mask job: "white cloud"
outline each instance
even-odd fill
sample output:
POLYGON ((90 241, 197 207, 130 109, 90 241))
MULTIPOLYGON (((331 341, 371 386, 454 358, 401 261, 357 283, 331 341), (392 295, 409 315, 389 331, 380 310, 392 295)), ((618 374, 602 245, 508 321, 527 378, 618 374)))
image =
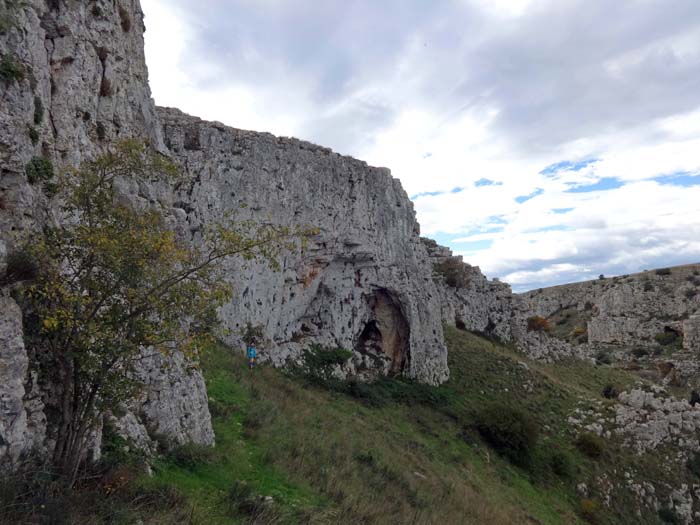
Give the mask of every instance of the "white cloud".
POLYGON ((489 274, 511 281, 521 289, 593 276, 699 260, 700 186, 683 187, 659 184, 651 179, 678 172, 700 173, 700 4, 695 0, 644 1, 464 0, 446 3, 400 0, 317 3, 301 0, 293 5, 281 1, 215 0, 197 4, 184 0, 142 0, 148 29, 145 43, 155 101, 231 125, 308 139, 391 169, 410 195, 444 192, 416 197, 415 204, 423 234, 437 236, 458 251, 467 243, 481 243, 464 254, 489 274), (546 176, 539 172, 556 162, 598 159, 587 167, 546 176), (565 190, 612 178, 624 183, 619 189, 573 194, 565 190), (474 186, 483 177, 503 184, 474 186), (519 204, 516 199, 539 190, 539 195, 519 204))

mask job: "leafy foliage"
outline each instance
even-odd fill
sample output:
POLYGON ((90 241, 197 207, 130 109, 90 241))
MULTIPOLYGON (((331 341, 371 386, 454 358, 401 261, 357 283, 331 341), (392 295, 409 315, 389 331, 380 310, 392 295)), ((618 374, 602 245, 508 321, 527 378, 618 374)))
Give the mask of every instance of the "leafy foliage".
POLYGON ((281 249, 296 249, 296 241, 310 232, 270 226, 256 228, 251 224, 215 224, 204 231, 201 245, 193 249, 168 228, 161 213, 154 209, 136 210, 116 194, 115 179, 125 177, 143 181, 154 178, 176 181, 179 176, 174 166, 137 141, 125 141, 95 161, 60 179, 57 185, 63 204, 64 219, 60 226, 46 227, 27 249, 39 272, 34 282, 25 287, 22 294, 26 325, 34 336, 31 344, 45 351, 50 356, 47 370, 54 372, 63 388, 60 401, 60 422, 53 460, 69 481, 74 479, 90 432, 103 412, 133 398, 141 388, 133 372, 145 354, 159 352, 167 356, 177 347, 193 360, 216 322, 216 309, 231 297, 231 288, 218 273, 219 262, 231 256, 265 260, 277 268, 276 257, 281 249))
POLYGON ((687 468, 696 476, 700 479, 700 452, 695 452, 688 460, 686 464, 687 468))
POLYGON ((7 83, 10 83, 16 81, 20 81, 24 79, 26 72, 24 66, 20 63, 10 54, 5 54, 0 61, 0 81, 7 83))
POLYGON ((38 182, 44 182, 53 178, 54 174, 53 166, 50 160, 45 157, 35 156, 26 165, 25 170, 29 184, 35 184, 38 182))
POLYGON ((538 429, 536 423, 523 411, 508 405, 497 403, 484 407, 477 416, 477 429, 483 438, 496 449, 499 453, 507 458, 513 463, 520 466, 526 466, 530 463, 538 436, 538 429))
POLYGON ((38 273, 38 268, 36 262, 28 251, 20 249, 9 253, 6 260, 6 264, 5 275, 1 284, 9 284, 34 279, 38 273))
POLYGON ((657 343, 662 346, 679 346, 682 341, 678 333, 674 331, 666 331, 655 334, 654 338, 657 343))
POLYGON ((469 281, 469 277, 468 266, 464 264, 460 257, 449 257, 434 266, 434 271, 443 276, 447 285, 456 288, 462 288, 466 287, 469 281))
POLYGON ((264 334, 262 325, 253 325, 249 320, 244 327, 240 332, 241 339, 247 344, 258 343, 264 339, 264 334))
POLYGON ((607 384, 604 388, 602 393, 605 398, 608 399, 616 399, 619 395, 619 389, 615 386, 611 384, 607 384))
POLYGON ((530 331, 544 332, 548 332, 552 329, 549 322, 546 318, 539 316, 534 316, 527 319, 527 330, 530 331))
POLYGON ((43 119, 44 112, 44 108, 42 100, 39 96, 35 96, 34 101, 34 110, 33 121, 35 125, 39 125, 42 123, 43 119))
POLYGON ((311 376, 326 379, 330 378, 335 367, 345 364, 352 356, 352 352, 348 350, 340 348, 325 348, 318 344, 313 344, 303 353, 303 371, 307 376, 311 376))
POLYGON ((576 446, 582 453, 591 458, 596 459, 602 456, 605 449, 605 443, 602 438, 595 434, 590 432, 586 432, 581 434, 576 442, 576 446))

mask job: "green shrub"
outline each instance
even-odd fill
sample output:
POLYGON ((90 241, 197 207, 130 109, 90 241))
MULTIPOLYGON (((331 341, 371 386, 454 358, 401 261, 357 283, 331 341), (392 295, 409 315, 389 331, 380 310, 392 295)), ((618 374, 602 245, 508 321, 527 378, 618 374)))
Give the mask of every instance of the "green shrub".
POLYGON ((545 332, 549 332, 551 328, 549 321, 545 318, 540 316, 534 316, 527 319, 527 330, 530 331, 545 332))
POLYGON ((33 120, 35 125, 39 125, 43 122, 44 109, 42 101, 39 96, 35 96, 34 101, 34 111, 33 120))
POLYGON ((566 479, 572 479, 575 473, 575 462, 571 454, 563 450, 555 450, 551 455, 549 459, 549 465, 552 471, 555 474, 561 478, 566 479))
POLYGON ((603 439, 594 433, 586 432, 581 434, 576 442, 576 446, 580 452, 589 457, 595 459, 600 458, 605 449, 605 443, 603 439))
POLYGON ((602 394, 607 399, 616 399, 619 395, 619 391, 614 385, 610 384, 609 384, 604 387, 602 394))
POLYGON ((669 507, 661 507, 658 512, 659 519, 664 523, 675 525, 679 525, 683 522, 681 520, 673 509, 669 507))
POLYGON ((24 66, 20 63, 11 55, 7 54, 0 59, 0 80, 6 83, 10 83, 16 81, 20 81, 24 79, 26 72, 24 66))
POLYGON ((521 410, 502 403, 496 403, 484 407, 477 416, 477 422, 476 427, 481 436, 499 453, 518 466, 527 467, 531 462, 532 456, 538 437, 538 429, 536 423, 528 414, 521 410))
MULTIPOLYGON (((264 330, 262 325, 254 325, 249 321, 247 321, 243 328, 239 330, 238 334, 241 338, 245 344, 249 345, 255 343, 260 343, 264 338, 264 330)), ((98 135, 99 133, 99 123, 98 125, 98 135)))
POLYGON ((22 281, 26 281, 34 279, 38 274, 38 267, 36 261, 28 251, 22 249, 8 253, 6 260, 6 266, 5 275, 3 281, 4 285, 22 281))
POLYGON ((690 457, 686 463, 686 467, 697 477, 700 478, 700 452, 695 452, 692 457, 690 457))
POLYGON ((654 287, 650 280, 645 280, 643 286, 643 291, 647 292, 649 291, 653 291, 654 289, 654 287))
POLYGON ((34 184, 41 181, 46 181, 52 178, 54 174, 53 166, 50 160, 45 157, 34 156, 26 165, 25 170, 29 184, 34 184))
POLYGON ((351 351, 340 348, 325 348, 318 344, 312 344, 303 354, 303 364, 304 373, 309 376, 315 376, 323 378, 329 378, 334 368, 347 362, 353 355, 351 351))
POLYGON ((691 393, 690 397, 689 402, 692 406, 694 406, 699 403, 700 403, 700 393, 696 390, 692 390, 691 393))
POLYGON ((655 334, 654 338, 657 343, 662 346, 669 346, 677 344, 680 338, 678 333, 674 331, 665 331, 655 334))
POLYGON ((450 257, 433 266, 434 271, 443 277, 447 285, 458 289, 466 287, 469 281, 469 277, 468 266, 464 264, 460 257, 450 257))
POLYGON ((597 519, 600 507, 599 503, 595 499, 585 498, 580 501, 580 514, 586 521, 593 522, 597 521, 597 519))
POLYGON ((28 131, 28 135, 33 145, 36 145, 38 142, 40 137, 38 132, 35 127, 29 126, 28 131))
POLYGON ((666 276, 671 275, 672 272, 670 268, 662 268, 655 270, 655 274, 659 276, 666 276))
POLYGON ((613 363, 613 359, 612 355, 608 352, 600 350, 596 355, 596 363, 598 364, 602 364, 609 365, 613 363))
POLYGON ((641 358, 649 355, 650 352, 648 348, 642 347, 636 347, 632 350, 632 354, 637 358, 641 358))

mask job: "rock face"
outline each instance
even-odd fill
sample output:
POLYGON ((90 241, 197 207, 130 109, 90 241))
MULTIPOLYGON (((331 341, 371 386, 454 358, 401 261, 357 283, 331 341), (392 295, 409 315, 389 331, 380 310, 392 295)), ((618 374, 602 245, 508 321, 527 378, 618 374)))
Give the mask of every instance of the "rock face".
MULTIPOLYGON (((154 105, 150 95, 143 49, 143 16, 138 0, 81 2, 30 0, 23 2, 1 2, 0 58, 4 73, 0 81, 3 102, 0 106, 0 274, 4 275, 6 256, 37 227, 54 217, 52 203, 47 199, 41 179, 31 182, 27 167, 37 159, 54 170, 76 165, 100 152, 112 141, 122 137, 141 137, 162 151, 163 145, 154 105)), ((47 422, 44 399, 51 399, 42 380, 34 371, 23 344, 20 311, 12 300, 0 294, 0 460, 16 461, 23 453, 46 451, 47 422)), ((133 417, 143 427, 162 432, 176 444, 190 440, 202 443, 213 443, 204 382, 199 372, 186 373, 180 356, 176 356, 176 365, 167 371, 155 365, 143 371, 150 389, 133 417)))
POLYGON ((519 296, 530 314, 550 317, 566 309, 578 311, 587 326, 587 341, 593 343, 632 346, 632 345, 649 346, 655 344, 660 334, 674 333, 681 337, 686 333, 688 338, 687 347, 697 344, 697 323, 689 319, 700 310, 700 265, 688 265, 625 276, 559 286, 532 291, 519 296))
POLYGON ((448 248, 440 246, 433 240, 422 238, 434 269, 433 277, 439 294, 443 321, 458 328, 477 332, 506 341, 512 340, 513 296, 509 285, 495 280, 489 281, 481 272, 479 268, 464 263, 461 256, 454 256, 448 248))
POLYGON ((683 322, 682 328, 683 336, 683 346, 685 351, 695 353, 696 356, 700 351, 700 314, 696 314, 691 316, 683 322))
POLYGON ((22 316, 19 308, 11 298, 0 296, 0 379, 0 445, 0 461, 7 459, 13 462, 17 461, 20 455, 25 449, 25 443, 27 439, 27 417, 23 403, 25 393, 24 382, 27 374, 28 360, 23 341, 22 328, 22 316))
POLYGON ((193 183, 174 197, 188 230, 195 233, 202 224, 224 220, 225 213, 235 210, 235 220, 291 226, 309 225, 320 230, 302 252, 285 253, 278 273, 255 261, 229 261, 226 271, 237 293, 233 301, 222 309, 220 319, 231 332, 228 343, 241 347, 237 332, 248 322, 262 326, 267 340, 259 356, 280 365, 298 358, 311 342, 327 347, 351 349, 355 355, 344 369, 344 375, 372 375, 372 370, 381 373, 398 373, 435 385, 448 378, 447 357, 442 334, 439 298, 431 277, 432 268, 418 234, 419 229, 411 203, 400 184, 386 169, 368 167, 365 163, 306 142, 235 129, 199 120, 174 109, 158 108, 165 142, 170 153, 186 170, 193 183))

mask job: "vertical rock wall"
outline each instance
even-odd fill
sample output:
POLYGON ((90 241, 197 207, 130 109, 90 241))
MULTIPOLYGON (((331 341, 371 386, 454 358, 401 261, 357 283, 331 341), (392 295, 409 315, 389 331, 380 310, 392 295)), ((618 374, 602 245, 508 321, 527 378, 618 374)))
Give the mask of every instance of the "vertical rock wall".
POLYGON ((354 350, 354 357, 342 373, 359 376, 370 371, 399 373, 435 385, 448 379, 446 347, 443 342, 439 299, 431 278, 431 266, 419 236, 412 204, 400 184, 386 169, 368 167, 365 163, 306 142, 230 128, 191 117, 173 109, 158 108, 166 145, 194 182, 176 196, 176 205, 194 239, 201 224, 222 220, 227 212, 235 211, 234 219, 282 225, 310 225, 320 230, 302 252, 286 253, 281 260, 281 272, 273 272, 264 264, 253 261, 231 261, 225 270, 236 291, 236 299, 220 311, 224 325, 231 329, 230 344, 241 345, 235 334, 248 322, 263 325, 267 341, 260 355, 278 365, 297 359, 311 343, 354 350), (374 344, 366 344, 371 331, 374 344))

